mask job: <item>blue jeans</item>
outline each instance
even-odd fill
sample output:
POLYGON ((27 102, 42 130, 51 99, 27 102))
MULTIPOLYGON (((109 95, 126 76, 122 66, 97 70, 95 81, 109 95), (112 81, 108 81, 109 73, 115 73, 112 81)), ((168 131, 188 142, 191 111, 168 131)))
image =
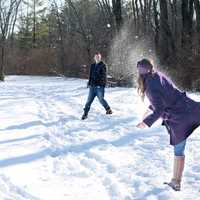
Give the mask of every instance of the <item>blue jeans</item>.
POLYGON ((174 146, 174 155, 177 156, 184 156, 185 147, 186 143, 186 139, 184 140, 178 144, 174 146))
POLYGON ((105 109, 106 110, 110 109, 110 107, 104 98, 105 88, 101 86, 98 86, 92 87, 90 85, 89 89, 89 93, 87 101, 85 105, 84 112, 85 110, 85 114, 88 114, 89 111, 92 103, 95 97, 97 96, 100 102, 105 109))

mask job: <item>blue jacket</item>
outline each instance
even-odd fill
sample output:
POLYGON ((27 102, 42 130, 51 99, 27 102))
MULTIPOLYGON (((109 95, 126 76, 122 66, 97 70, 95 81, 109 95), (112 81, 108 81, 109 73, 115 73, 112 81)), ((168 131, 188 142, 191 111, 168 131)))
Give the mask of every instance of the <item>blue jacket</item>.
POLYGON ((188 97, 187 97, 185 92, 182 92, 176 88, 172 82, 162 74, 157 72, 157 73, 145 75, 145 93, 151 104, 150 108, 153 112, 142 121, 149 126, 153 126, 151 125, 160 118, 164 119, 163 120, 163 125, 165 125, 170 135, 170 144, 175 145, 187 138, 193 131, 196 128, 200 125, 200 103, 194 101, 188 97))
POLYGON ((101 60, 101 62, 97 64, 95 63, 91 64, 90 71, 90 73, 88 85, 91 86, 101 86, 105 87, 106 85, 107 79, 106 70, 106 66, 101 60))

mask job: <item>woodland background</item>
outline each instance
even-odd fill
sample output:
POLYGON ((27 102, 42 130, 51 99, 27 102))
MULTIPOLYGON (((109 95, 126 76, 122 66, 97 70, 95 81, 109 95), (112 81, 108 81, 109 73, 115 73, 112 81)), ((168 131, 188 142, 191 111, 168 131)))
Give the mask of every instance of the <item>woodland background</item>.
POLYGON ((0 0, 0 79, 4 80, 4 74, 27 75, 63 75, 67 77, 72 77, 87 78, 90 64, 93 60, 93 54, 97 51, 101 52, 108 68, 108 73, 113 81, 120 86, 132 86, 135 75, 135 64, 140 58, 145 57, 151 58, 156 66, 172 76, 178 85, 185 89, 194 90, 200 90, 200 0, 67 0, 63 1, 49 0, 0 0))

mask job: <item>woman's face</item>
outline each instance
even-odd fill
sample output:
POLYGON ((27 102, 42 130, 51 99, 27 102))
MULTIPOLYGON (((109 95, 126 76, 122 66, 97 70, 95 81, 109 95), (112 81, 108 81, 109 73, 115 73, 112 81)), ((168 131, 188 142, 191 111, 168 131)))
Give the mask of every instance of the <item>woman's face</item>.
POLYGON ((145 59, 141 61, 140 60, 137 64, 137 67, 138 73, 142 75, 145 74, 151 73, 153 71, 153 67, 150 61, 149 60, 145 60, 145 59))

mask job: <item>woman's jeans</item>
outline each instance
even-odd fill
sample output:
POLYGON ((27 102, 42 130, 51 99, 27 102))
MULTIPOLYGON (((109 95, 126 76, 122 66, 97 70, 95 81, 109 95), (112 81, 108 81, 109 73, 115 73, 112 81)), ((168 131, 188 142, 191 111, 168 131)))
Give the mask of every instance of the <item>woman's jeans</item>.
POLYGON ((178 144, 174 146, 174 155, 177 156, 184 156, 185 147, 186 143, 186 139, 184 140, 178 144))
POLYGON ((84 111, 86 115, 87 115, 90 109, 90 107, 95 97, 97 96, 100 102, 105 109, 106 110, 110 109, 110 107, 104 98, 105 88, 101 86, 96 86, 94 87, 90 86, 89 89, 89 93, 87 101, 85 105, 84 111))

